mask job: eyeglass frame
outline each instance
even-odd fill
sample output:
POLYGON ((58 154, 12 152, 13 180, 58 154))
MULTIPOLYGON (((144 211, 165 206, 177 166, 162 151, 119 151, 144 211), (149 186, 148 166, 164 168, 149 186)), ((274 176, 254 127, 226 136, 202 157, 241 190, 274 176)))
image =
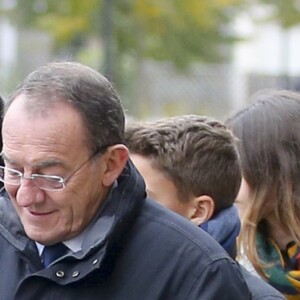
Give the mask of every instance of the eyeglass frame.
POLYGON ((112 145, 107 145, 100 147, 84 162, 68 176, 65 178, 61 176, 57 175, 53 175, 33 174, 26 176, 23 172, 4 166, 0 166, 0 170, 1 168, 5 173, 5 170, 16 172, 16 174, 19 174, 20 183, 16 184, 10 183, 5 182, 4 176, 3 175, 3 180, 0 176, 0 181, 8 185, 20 186, 23 182, 24 179, 28 179, 33 181, 36 186, 41 189, 47 191, 59 191, 63 190, 66 186, 68 181, 84 166, 98 155, 103 153, 102 152, 102 151, 107 149, 107 148, 111 146, 112 145), (54 179, 58 179, 59 180, 55 183, 60 183, 62 186, 59 188, 46 188, 42 187, 37 184, 36 178, 54 179))

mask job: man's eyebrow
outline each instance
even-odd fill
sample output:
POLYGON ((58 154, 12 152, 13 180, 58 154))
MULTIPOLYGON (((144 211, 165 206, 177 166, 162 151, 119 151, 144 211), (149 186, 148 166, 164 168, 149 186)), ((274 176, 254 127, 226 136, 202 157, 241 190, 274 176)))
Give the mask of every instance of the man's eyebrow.
MULTIPOLYGON (((38 168, 44 168, 56 166, 60 165, 63 166, 65 165, 65 162, 60 159, 55 158, 51 158, 45 161, 39 162, 38 163, 33 165, 33 167, 38 168)), ((7 163, 15 164, 13 163, 17 164, 16 161, 13 160, 8 157, 5 153, 1 152, 1 154, 0 154, 3 160, 9 162, 7 163)))
POLYGON ((65 164, 65 162, 59 159, 55 158, 51 158, 45 161, 39 162, 38 163, 33 165, 34 167, 39 168, 44 168, 56 166, 61 165, 59 166, 64 166, 65 164))

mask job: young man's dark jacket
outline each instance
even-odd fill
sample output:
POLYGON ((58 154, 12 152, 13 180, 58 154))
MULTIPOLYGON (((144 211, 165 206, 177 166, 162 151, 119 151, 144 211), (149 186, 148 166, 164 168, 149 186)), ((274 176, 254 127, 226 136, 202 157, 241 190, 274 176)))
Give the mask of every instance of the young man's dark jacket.
POLYGON ((249 291, 236 264, 215 241, 204 232, 177 215, 146 199, 144 182, 131 163, 129 162, 108 197, 92 231, 88 233, 82 247, 82 251, 64 256, 47 268, 43 268, 35 243, 27 237, 13 208, 5 193, 0 201, 0 300, 31 300, 58 299, 69 300, 80 299, 157 300, 176 300, 243 299, 250 299, 249 291))

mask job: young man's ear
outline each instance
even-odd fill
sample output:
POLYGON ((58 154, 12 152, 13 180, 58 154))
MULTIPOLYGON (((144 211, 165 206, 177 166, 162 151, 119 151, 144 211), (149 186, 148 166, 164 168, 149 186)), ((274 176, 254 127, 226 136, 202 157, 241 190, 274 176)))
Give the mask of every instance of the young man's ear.
POLYGON ((111 146, 107 149, 107 153, 105 153, 105 168, 102 180, 102 184, 106 187, 108 187, 113 184, 114 181, 116 180, 123 170, 128 160, 129 156, 129 152, 126 146, 121 144, 111 146))
POLYGON ((196 225, 198 226, 207 221, 211 218, 214 212, 215 206, 214 200, 209 196, 205 195, 201 195, 203 196, 195 197, 193 200, 193 208, 191 211, 190 221, 196 225))

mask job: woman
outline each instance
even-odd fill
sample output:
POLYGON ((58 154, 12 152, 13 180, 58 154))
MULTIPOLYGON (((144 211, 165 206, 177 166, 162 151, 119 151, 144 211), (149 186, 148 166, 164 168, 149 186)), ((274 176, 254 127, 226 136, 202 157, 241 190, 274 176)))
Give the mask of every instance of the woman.
POLYGON ((239 243, 243 258, 249 261, 259 275, 281 292, 289 299, 300 299, 300 165, 300 95, 290 91, 279 91, 267 90, 254 95, 251 104, 246 108, 238 112, 226 122, 238 139, 238 147, 240 155, 243 177, 240 192, 236 201, 242 221, 242 228, 239 243))

